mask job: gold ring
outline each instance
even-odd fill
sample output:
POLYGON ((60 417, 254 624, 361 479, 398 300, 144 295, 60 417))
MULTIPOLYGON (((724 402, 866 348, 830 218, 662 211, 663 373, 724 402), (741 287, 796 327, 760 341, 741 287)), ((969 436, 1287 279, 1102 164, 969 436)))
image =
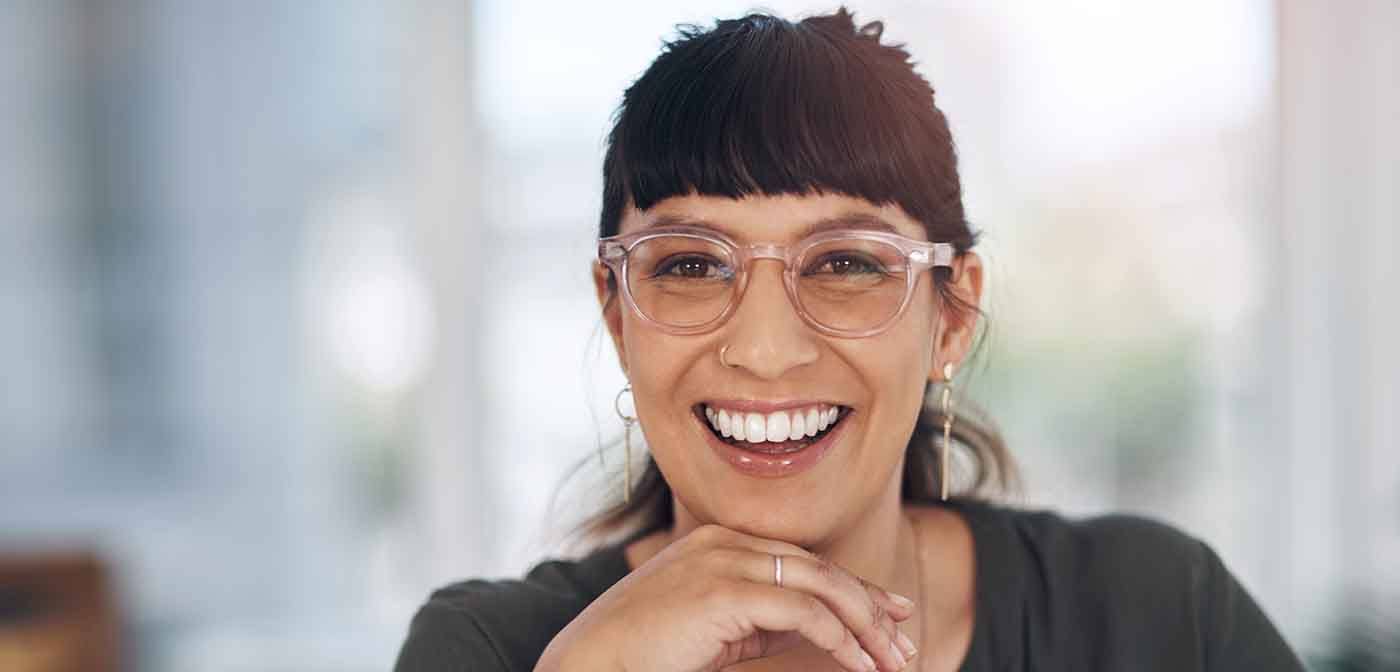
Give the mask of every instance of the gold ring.
POLYGON ((720 348, 719 353, 719 357, 721 364, 727 368, 734 368, 735 365, 728 364, 725 358, 725 354, 729 345, 725 345, 720 348))
POLYGON ((779 587, 783 587, 782 570, 782 555, 773 554, 774 562, 774 570, 775 584, 779 587))

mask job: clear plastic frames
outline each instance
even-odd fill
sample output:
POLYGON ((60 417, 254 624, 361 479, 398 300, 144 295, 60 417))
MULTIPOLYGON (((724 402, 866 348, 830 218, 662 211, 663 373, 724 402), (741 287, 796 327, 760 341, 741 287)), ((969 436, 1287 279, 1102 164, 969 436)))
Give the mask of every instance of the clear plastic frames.
POLYGON ((932 267, 953 265, 954 245, 916 240, 893 233, 855 229, 825 231, 788 246, 772 244, 740 245, 712 229, 689 226, 664 226, 598 240, 598 260, 612 270, 619 283, 625 303, 643 319, 666 332, 676 334, 701 334, 717 328, 734 312, 744 293, 752 261, 771 258, 784 264, 783 278, 788 297, 803 320, 817 331, 835 337, 856 338, 876 335, 891 326, 907 307, 920 273, 932 267))

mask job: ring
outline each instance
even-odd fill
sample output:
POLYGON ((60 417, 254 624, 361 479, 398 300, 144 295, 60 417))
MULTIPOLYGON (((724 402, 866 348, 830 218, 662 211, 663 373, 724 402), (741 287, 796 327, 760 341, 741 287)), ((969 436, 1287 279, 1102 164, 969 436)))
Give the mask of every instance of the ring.
POLYGON ((719 353, 719 357, 721 364, 727 368, 733 368, 735 365, 728 364, 725 358, 725 354, 729 345, 725 345, 720 348, 719 353))
POLYGON ((774 576, 775 584, 779 587, 783 587, 782 570, 782 556, 775 554, 773 555, 774 561, 774 576))

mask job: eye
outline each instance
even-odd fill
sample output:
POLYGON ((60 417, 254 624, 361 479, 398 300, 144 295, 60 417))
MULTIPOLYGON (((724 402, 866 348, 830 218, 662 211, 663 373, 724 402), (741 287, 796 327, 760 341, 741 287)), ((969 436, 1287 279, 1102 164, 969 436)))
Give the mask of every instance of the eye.
POLYGON ((650 276, 656 278, 702 279, 707 278, 726 278, 730 275, 729 270, 723 263, 716 259, 704 255, 692 254, 674 255, 663 260, 656 265, 656 270, 650 276))
POLYGON ((889 270, 876 258, 860 252, 852 251, 848 252, 838 252, 824 255, 808 266, 804 273, 805 275, 824 274, 843 276, 874 274, 886 274, 889 270))

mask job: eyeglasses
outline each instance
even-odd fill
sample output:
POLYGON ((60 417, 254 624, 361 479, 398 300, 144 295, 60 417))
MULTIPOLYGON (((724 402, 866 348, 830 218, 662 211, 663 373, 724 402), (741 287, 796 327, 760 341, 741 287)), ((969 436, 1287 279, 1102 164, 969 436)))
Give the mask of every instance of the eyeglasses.
POLYGON ((815 234, 791 246, 768 244, 740 245, 712 229, 683 225, 651 228, 598 240, 598 260, 612 270, 620 282, 625 303, 647 322, 670 334, 701 334, 716 329, 735 311, 747 285, 749 264, 759 259, 771 259, 784 263, 784 284, 789 298, 801 318, 815 330, 831 336, 853 338, 873 336, 889 328, 906 309, 920 273, 935 266, 951 267, 955 249, 951 243, 920 241, 889 232, 861 230, 833 230, 815 234))

